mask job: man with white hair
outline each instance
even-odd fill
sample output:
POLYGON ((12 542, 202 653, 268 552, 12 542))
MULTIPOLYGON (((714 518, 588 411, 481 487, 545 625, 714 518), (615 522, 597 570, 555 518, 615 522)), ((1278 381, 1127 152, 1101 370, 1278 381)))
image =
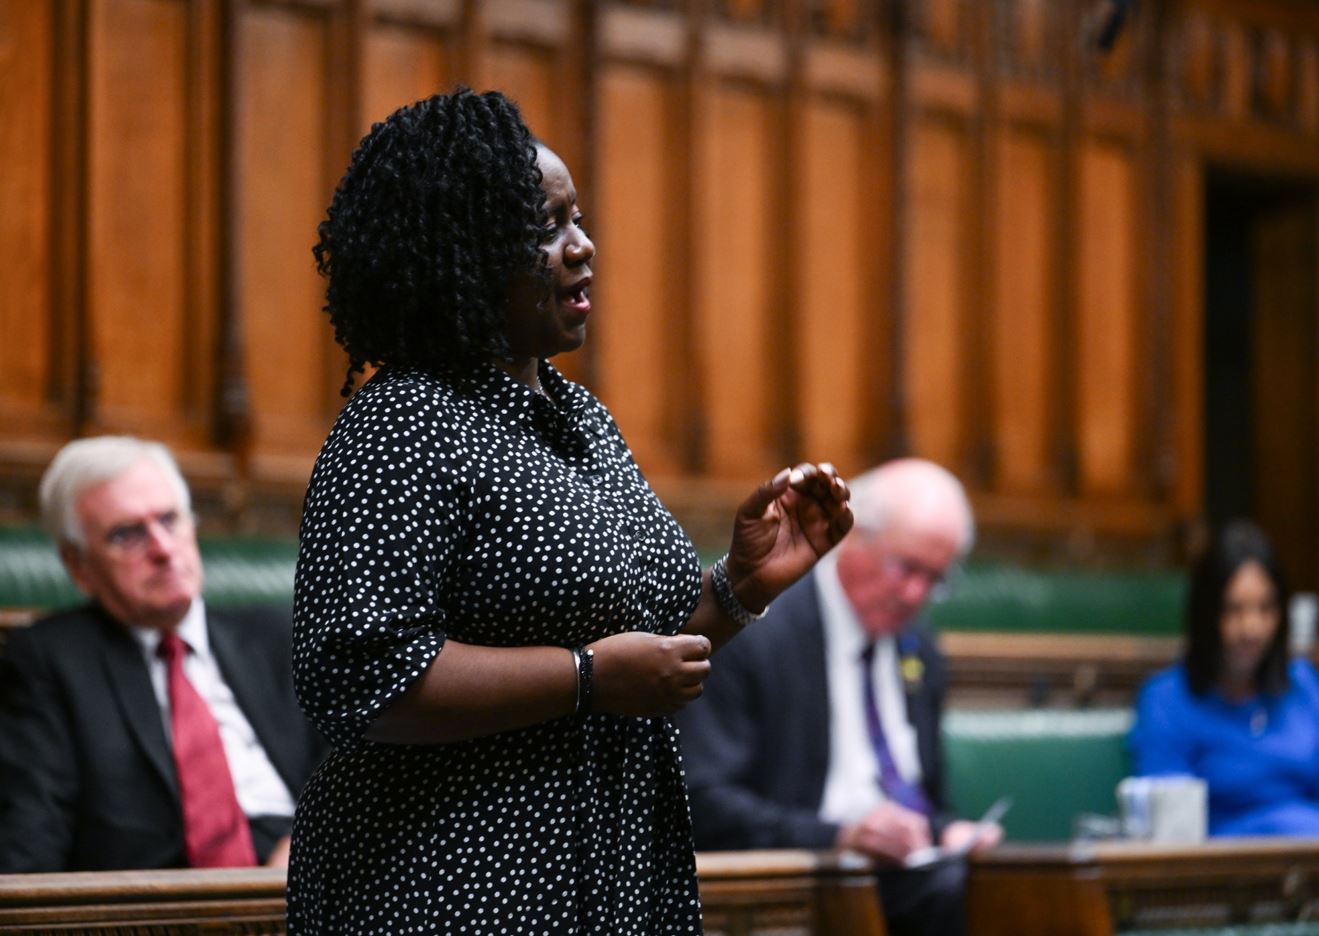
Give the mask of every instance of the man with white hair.
POLYGON ((855 525, 851 533, 804 578, 774 601, 765 619, 752 625, 722 650, 706 682, 703 697, 678 714, 697 849, 838 848, 860 852, 875 860, 889 932, 895 935, 956 936, 964 932, 965 865, 960 859, 940 860, 915 869, 905 866, 937 844, 953 852, 960 846, 990 847, 1002 838, 1000 827, 955 820, 944 808, 939 727, 946 681, 944 662, 919 615, 926 602, 942 598, 958 561, 968 553, 974 540, 974 517, 961 484, 945 468, 917 458, 885 463, 850 482, 855 525))
POLYGON ((203 574, 186 483, 166 447, 127 436, 75 440, 60 450, 43 477, 39 491, 43 520, 73 581, 90 600, 89 606, 47 617, 10 634, 0 661, 0 872, 285 864, 295 797, 325 748, 298 710, 291 683, 290 612, 267 608, 220 612, 207 609, 201 597, 203 574))

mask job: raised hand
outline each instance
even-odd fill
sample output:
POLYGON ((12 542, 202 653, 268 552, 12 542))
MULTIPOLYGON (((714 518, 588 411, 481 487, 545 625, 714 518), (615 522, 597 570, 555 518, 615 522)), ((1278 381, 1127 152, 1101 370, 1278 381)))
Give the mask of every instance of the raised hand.
POLYGON ((642 632, 627 632, 609 636, 589 645, 594 652, 593 679, 593 706, 596 711, 635 716, 653 716, 673 713, 700 696, 703 682, 710 672, 711 640, 701 635, 658 635, 642 632))
POLYGON ((727 565, 729 580, 738 599, 749 611, 757 612, 804 574, 851 529, 853 521, 847 486, 830 463, 803 463, 778 473, 775 477, 759 486, 743 503, 736 513, 727 565))

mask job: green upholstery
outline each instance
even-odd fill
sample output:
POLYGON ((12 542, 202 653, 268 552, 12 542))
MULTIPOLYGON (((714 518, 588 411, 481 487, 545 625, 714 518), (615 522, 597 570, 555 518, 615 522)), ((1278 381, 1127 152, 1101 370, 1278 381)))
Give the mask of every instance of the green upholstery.
POLYGON ((1072 633, 1129 633, 1151 635, 1179 635, 1185 583, 1181 571, 1145 572, 1110 570, 1069 570, 1034 568, 1005 563, 975 562, 956 580, 954 592, 948 602, 931 608, 930 618, 938 629, 948 631, 1072 633))
MULTIPOLYGON (((298 543, 292 540, 271 540, 248 537, 202 537, 200 544, 205 570, 205 598, 216 607, 269 602, 291 602, 298 543)), ((40 529, 26 528, 0 528, 0 608, 56 609, 81 603, 83 598, 69 579, 55 550, 40 529)))
POLYGON ((1003 710, 951 710, 946 713, 942 725, 949 804, 959 816, 978 818, 999 796, 1010 795, 1014 804, 1002 822, 1009 841, 1055 841, 1072 839, 1074 818, 1081 813, 1112 815, 1116 812, 1115 787, 1129 770, 1125 739, 1134 715, 1129 709, 1060 710, 1056 709, 1003 710))

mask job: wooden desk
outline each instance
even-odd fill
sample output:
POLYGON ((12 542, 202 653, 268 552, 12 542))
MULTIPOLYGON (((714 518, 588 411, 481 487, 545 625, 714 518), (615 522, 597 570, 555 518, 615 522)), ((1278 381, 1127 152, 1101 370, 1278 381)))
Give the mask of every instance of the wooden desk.
MULTIPOLYGON (((224 869, 13 875, 0 875, 0 934, 58 934, 69 936, 177 936, 281 936, 285 931, 285 874, 279 869, 224 869)), ((753 936, 772 933, 776 936, 886 936, 873 873, 865 863, 829 852, 768 851, 697 854, 697 867, 708 936, 753 936)))
POLYGON ((968 898, 972 936, 1109 936, 1122 930, 1224 925, 1251 922, 1276 922, 1319 917, 1319 839, 1220 839, 1193 846, 1168 846, 1121 842, 1065 845, 1007 845, 972 859, 968 898))
POLYGON ((742 852, 697 852, 696 860, 707 936, 752 936, 762 932, 776 936, 886 936, 874 872, 869 863, 859 857, 832 852, 779 850, 742 852))

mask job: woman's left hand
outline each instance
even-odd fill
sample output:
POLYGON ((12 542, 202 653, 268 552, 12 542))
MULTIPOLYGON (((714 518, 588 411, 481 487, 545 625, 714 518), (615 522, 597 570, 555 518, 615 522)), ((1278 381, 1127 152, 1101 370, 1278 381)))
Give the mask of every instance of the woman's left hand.
POLYGON ((830 463, 802 463, 777 475, 757 488, 737 510, 727 565, 730 583, 739 601, 750 611, 757 612, 804 574, 851 529, 853 522, 847 486, 830 463))

